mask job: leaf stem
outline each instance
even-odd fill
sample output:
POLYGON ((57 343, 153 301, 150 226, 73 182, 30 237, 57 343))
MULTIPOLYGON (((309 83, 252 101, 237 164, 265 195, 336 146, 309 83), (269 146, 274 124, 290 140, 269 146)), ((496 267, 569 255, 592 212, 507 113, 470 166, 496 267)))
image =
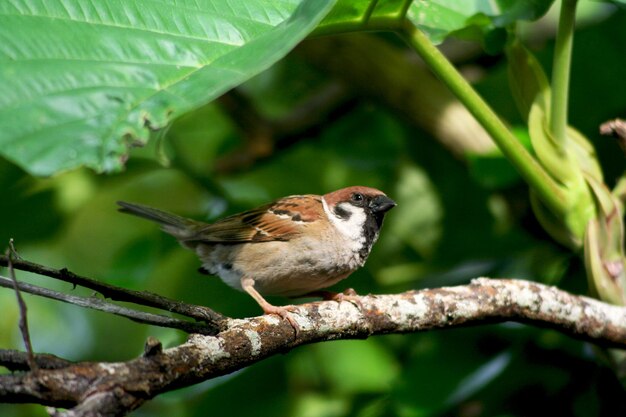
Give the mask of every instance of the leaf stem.
POLYGON ((490 107, 478 94, 448 60, 430 41, 424 33, 407 20, 403 26, 402 34, 411 47, 413 47, 431 69, 465 106, 489 134, 508 160, 513 164, 523 178, 538 195, 543 202, 557 215, 564 215, 567 211, 566 199, 561 189, 517 139, 490 107))
POLYGON ((558 30, 556 40, 553 64, 552 77, 552 89, 550 123, 550 129, 555 139, 565 149, 567 118, 569 85, 571 60, 577 0, 562 0, 558 30))

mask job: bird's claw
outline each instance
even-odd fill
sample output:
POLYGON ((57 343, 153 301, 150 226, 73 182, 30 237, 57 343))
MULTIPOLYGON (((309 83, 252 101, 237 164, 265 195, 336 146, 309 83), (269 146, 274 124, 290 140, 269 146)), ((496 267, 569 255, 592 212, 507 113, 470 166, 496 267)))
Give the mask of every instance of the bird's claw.
POLYGON ((263 308, 265 314, 275 314, 288 321, 294 330, 295 332, 295 337, 298 337, 300 330, 300 326, 293 317, 291 313, 295 311, 297 307, 289 305, 287 306, 280 306, 268 305, 263 308))
POLYGON ((361 300, 361 296, 358 295, 355 290, 351 288, 347 288, 347 289, 340 293, 335 293, 329 299, 340 303, 344 301, 350 302, 354 305, 361 310, 363 310, 363 305, 361 300))

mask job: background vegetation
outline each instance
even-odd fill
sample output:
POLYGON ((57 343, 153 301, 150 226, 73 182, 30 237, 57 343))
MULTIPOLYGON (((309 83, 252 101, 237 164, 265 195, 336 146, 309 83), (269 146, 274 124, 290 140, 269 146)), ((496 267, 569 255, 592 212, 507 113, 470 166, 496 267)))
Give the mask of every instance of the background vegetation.
MULTIPOLYGON (((198 107, 192 99, 173 102, 170 109, 177 117, 167 129, 152 132, 145 148, 133 148, 127 161, 115 144, 109 158, 95 159, 87 148, 75 148, 77 163, 60 156, 58 148, 41 146, 38 158, 23 157, 12 141, 18 134, 0 136, 6 159, 0 159, 0 243, 13 238, 21 257, 133 289, 146 290, 213 308, 229 316, 242 317, 260 313, 252 298, 227 288, 219 279, 197 274, 198 260, 150 223, 116 213, 115 200, 135 201, 208 221, 290 194, 323 193, 355 183, 379 188, 398 201, 366 266, 336 288, 354 287, 359 293, 392 293, 414 288, 462 284, 477 276, 522 278, 555 284, 575 293, 588 292, 582 259, 549 238, 531 212, 526 186, 502 156, 488 144, 473 142, 485 134, 474 124, 461 125, 452 138, 448 130, 467 116, 450 97, 442 101, 446 90, 428 74, 402 40, 388 32, 313 38, 222 98, 198 107)), ((265 415, 270 416, 458 416, 597 415, 621 415, 626 409, 622 385, 596 349, 556 333, 514 323, 449 331, 317 344, 275 357, 237 373, 159 397, 133 414, 139 416, 265 415)), ((570 121, 594 143, 609 187, 623 172, 624 158, 614 141, 598 135, 599 124, 626 112, 626 85, 623 81, 626 11, 606 5, 582 2, 571 70, 570 121)), ((140 354, 146 337, 153 334, 168 346, 186 339, 180 332, 135 324, 126 320, 26 295, 34 349, 74 360, 124 360, 140 354)), ((519 115, 508 86, 501 28, 486 13, 463 15, 463 27, 443 46, 453 61, 524 142, 528 142, 525 123, 519 115)), ((522 36, 549 74, 556 20, 554 11, 542 20, 520 27, 522 36)), ((1 293, 0 347, 22 348, 14 293, 5 289, 1 293)), ((6 97, 0 118, 5 133, 21 122, 22 136, 42 145, 47 140, 29 134, 24 102, 6 97)), ((285 53, 297 42, 288 28, 253 47, 274 47, 285 53)), ((0 405, 0 416, 45 416, 44 407, 0 405)), ((54 102, 57 117, 84 110, 85 102, 54 102)), ((242 81, 228 72, 212 93, 216 96, 242 81)), ((114 129, 136 129, 134 141, 146 142, 144 127, 121 124, 114 129)), ((150 119, 149 128, 167 125, 167 111, 150 119)), ((17 278, 41 284, 42 278, 19 273, 17 278)), ((61 283, 45 282, 53 288, 81 293, 61 283)), ((93 125, 89 124, 68 134, 77 139, 93 125)), ((15 82, 14 98, 23 84, 15 82)), ((192 87, 201 89, 206 76, 192 87)), ((5 69, 3 82, 13 77, 5 69)), ((44 71, 54 75, 54 65, 44 71)))

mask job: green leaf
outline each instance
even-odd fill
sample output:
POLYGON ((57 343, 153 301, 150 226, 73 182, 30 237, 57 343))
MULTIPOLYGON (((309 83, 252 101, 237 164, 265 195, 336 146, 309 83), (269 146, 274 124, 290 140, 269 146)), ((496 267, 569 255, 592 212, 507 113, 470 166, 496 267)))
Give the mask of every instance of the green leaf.
POLYGON ((131 0, 101 1, 71 0, 9 0, 0 3, 0 153, 33 174, 46 175, 84 165, 98 171, 117 171, 122 168, 130 146, 146 144, 152 130, 164 127, 175 117, 203 105, 268 67, 281 58, 312 30, 334 5, 335 0, 304 0, 227 2, 219 0, 177 1, 131 0))
POLYGON ((530 136, 533 148, 539 161, 549 174, 557 181, 567 200, 568 210, 563 216, 548 212, 547 208, 540 200, 538 194, 534 193, 530 197, 533 209, 543 227, 558 241, 572 248, 576 249, 581 246, 587 223, 596 216, 595 206, 584 175, 601 181, 602 175, 594 150, 585 137, 572 128, 568 127, 565 147, 556 141, 549 129, 547 113, 545 109, 549 107, 550 96, 549 91, 543 95, 539 95, 531 107, 528 119, 530 136))
POLYGON ((620 208, 620 203, 605 185, 589 174, 586 178, 595 198, 598 209, 598 217, 588 222, 584 239, 584 258, 590 288, 594 294, 602 300, 618 305, 626 306, 626 257, 624 251, 624 229, 623 214, 620 208))
POLYGON ((465 1, 451 0, 414 0, 409 9, 407 15, 411 22, 424 32, 435 43, 439 43, 449 36, 454 35, 466 39, 478 40, 495 29, 504 27, 519 20, 535 20, 545 14, 554 0, 522 0, 516 1, 498 0, 494 1, 488 0, 465 1))
POLYGON ((548 116, 549 100, 548 96, 538 96, 530 109, 528 117, 529 132, 532 145, 539 161, 546 170, 559 184, 564 185, 573 180, 576 175, 580 175, 567 154, 567 150, 560 146, 549 130, 548 121, 548 116))
POLYGON ((521 43, 516 37, 506 46, 506 54, 508 62, 507 69, 509 83, 513 97, 520 113, 525 120, 527 120, 532 106, 540 93, 544 97, 549 93, 550 85, 548 79, 539 62, 521 43))
POLYGON ((411 0, 339 0, 334 8, 319 25, 314 34, 327 34, 368 29, 385 29, 390 30, 397 26, 404 20, 407 10, 411 3, 411 0))
POLYGON ((582 171, 596 180, 603 183, 603 174, 595 149, 589 140, 576 129, 568 125, 566 129, 567 134, 569 150, 582 171))
POLYGON ((541 200, 537 193, 531 190, 530 195, 530 201, 532 209, 537 219, 541 225, 550 236, 558 242, 565 246, 578 250, 582 244, 582 233, 572 230, 568 227, 564 218, 557 216, 549 210, 541 200))

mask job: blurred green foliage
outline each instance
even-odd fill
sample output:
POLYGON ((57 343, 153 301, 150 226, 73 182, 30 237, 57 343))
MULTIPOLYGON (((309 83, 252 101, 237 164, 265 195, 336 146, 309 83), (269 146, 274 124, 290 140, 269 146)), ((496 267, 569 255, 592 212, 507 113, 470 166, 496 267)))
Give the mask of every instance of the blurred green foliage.
MULTIPOLYGON (((360 293, 391 293, 414 288, 462 284, 479 275, 520 278, 552 283, 574 292, 585 293, 586 284, 582 262, 548 238, 530 214, 525 186, 497 156, 460 162, 430 136, 389 111, 373 99, 348 106, 339 118, 330 120, 313 133, 238 170, 217 172, 219 162, 249 145, 236 122, 215 102, 177 119, 161 138, 132 153, 124 173, 102 177, 82 168, 46 179, 35 179, 5 160, 0 161, 0 243, 14 237, 19 254, 27 259, 133 289, 147 290, 192 303, 204 304, 235 318, 260 314, 252 298, 229 289, 216 278, 197 274, 198 260, 152 224, 116 213, 115 200, 136 201, 207 221, 292 193, 324 193, 347 185, 362 184, 382 189, 399 203, 391 213, 366 266, 335 288, 353 287, 360 293)), ((622 386, 592 347, 548 330, 508 323, 480 327, 305 346, 224 377, 159 397, 132 414, 138 416, 275 416, 314 417, 440 416, 625 415, 626 402, 622 386)), ((624 161, 615 144, 597 135, 597 125, 626 111, 626 85, 620 81, 626 61, 621 49, 626 41, 626 12, 620 11, 579 31, 575 42, 570 111, 572 123, 594 141, 609 184, 623 171, 624 161)), ((136 324, 126 320, 26 295, 34 348, 75 360, 126 360, 140 354, 147 335, 157 336, 167 346, 184 341, 184 333, 136 324)), ((310 67, 302 55, 291 55, 241 87, 241 91, 265 117, 279 119, 330 82, 326 75, 310 67)), ((504 63, 500 58, 479 56, 467 66, 479 66, 483 76, 476 87, 512 123, 518 123, 516 108, 508 92, 504 63)), ((2 289, 0 299, 4 317, 0 322, 0 347, 22 349, 14 293, 2 289)), ((46 416, 43 406, 0 405, 1 416, 46 416)), ((85 291, 20 272, 19 279, 82 295, 90 295, 85 291)), ((537 51, 547 68, 551 43, 545 39, 537 51)))

